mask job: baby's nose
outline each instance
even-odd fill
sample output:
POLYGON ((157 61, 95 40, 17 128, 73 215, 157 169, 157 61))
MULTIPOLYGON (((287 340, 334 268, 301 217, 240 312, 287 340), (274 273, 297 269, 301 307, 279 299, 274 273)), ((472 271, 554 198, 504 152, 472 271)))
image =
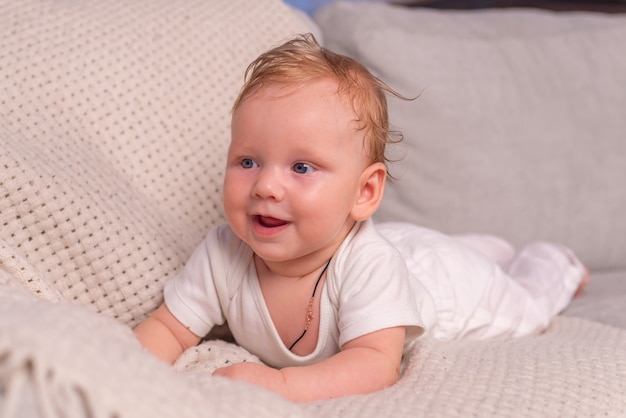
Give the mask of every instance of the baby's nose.
POLYGON ((283 200, 285 189, 282 177, 277 169, 269 168, 264 168, 259 172, 254 189, 254 194, 258 197, 268 199, 283 200))

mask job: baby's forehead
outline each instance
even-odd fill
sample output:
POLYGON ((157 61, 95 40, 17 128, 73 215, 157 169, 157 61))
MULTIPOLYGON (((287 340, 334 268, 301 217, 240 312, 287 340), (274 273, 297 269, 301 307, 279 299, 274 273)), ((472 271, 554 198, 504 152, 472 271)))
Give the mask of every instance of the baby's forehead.
POLYGON ((257 115, 265 109, 278 109, 267 114, 271 117, 276 119, 271 122, 266 118, 264 123, 281 123, 291 118, 295 118, 301 121, 314 120, 321 129, 321 124, 328 126, 333 126, 346 137, 346 141, 356 137, 362 140, 364 124, 355 111, 348 95, 341 89, 338 81, 331 78, 320 78, 303 82, 277 82, 265 83, 242 99, 238 108, 233 113, 233 124, 246 123, 249 116, 257 115), (247 115, 243 119, 237 116, 243 111, 247 115))

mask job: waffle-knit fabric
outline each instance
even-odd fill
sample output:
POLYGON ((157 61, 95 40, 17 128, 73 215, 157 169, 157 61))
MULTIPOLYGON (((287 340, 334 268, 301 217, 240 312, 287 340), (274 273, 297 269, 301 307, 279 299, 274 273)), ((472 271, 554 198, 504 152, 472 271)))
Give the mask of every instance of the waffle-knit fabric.
POLYGON ((309 28, 305 20, 278 0, 175 0, 83 0, 56 2, 28 0, 19 2, 1 1, 0 11, 0 265, 22 279, 31 290, 48 300, 71 300, 132 325, 159 304, 163 282, 175 273, 210 227, 221 221, 221 188, 224 159, 230 133, 230 108, 243 82, 244 69, 261 52, 309 28))

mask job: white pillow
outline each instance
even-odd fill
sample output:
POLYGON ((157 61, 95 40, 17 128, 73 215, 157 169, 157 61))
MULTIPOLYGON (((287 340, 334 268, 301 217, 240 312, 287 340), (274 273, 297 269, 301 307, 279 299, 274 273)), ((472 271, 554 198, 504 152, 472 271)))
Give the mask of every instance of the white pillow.
POLYGON ((622 186, 626 175, 626 117, 626 56, 622 42, 626 37, 626 16, 585 13, 558 13, 527 9, 511 9, 472 11, 447 11, 373 4, 338 3, 321 10, 315 17, 324 32, 326 46, 359 59, 384 81, 406 96, 420 96, 412 102, 389 99, 391 127, 404 132, 404 143, 390 152, 404 159, 390 168, 398 180, 389 184, 383 204, 375 217, 380 220, 405 220, 451 233, 481 232, 502 235, 518 246, 536 240, 552 240, 571 246, 590 268, 626 267, 626 187, 622 186))

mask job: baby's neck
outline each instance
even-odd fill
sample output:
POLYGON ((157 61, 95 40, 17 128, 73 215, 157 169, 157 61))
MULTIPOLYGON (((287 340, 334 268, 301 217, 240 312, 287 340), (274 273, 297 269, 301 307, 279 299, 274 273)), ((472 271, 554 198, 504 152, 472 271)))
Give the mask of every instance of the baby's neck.
POLYGON ((319 257, 306 257, 286 261, 276 262, 265 260, 255 255, 255 263, 258 275, 270 276, 278 278, 292 278, 296 279, 306 277, 313 273, 318 271, 325 266, 333 254, 332 253, 327 255, 323 255, 319 257))

